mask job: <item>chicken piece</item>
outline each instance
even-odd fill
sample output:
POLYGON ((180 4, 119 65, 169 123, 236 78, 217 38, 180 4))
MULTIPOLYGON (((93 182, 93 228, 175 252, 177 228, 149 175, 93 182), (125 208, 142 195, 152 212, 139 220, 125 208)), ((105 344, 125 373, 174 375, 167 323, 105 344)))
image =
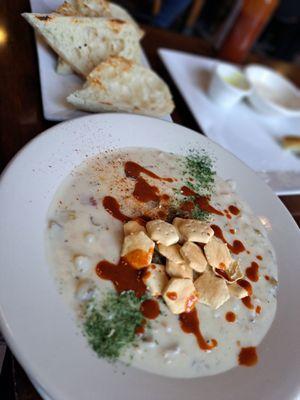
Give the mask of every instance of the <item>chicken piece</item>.
POLYGON ((183 263, 184 261, 180 253, 180 246, 177 244, 172 245, 170 246, 166 246, 162 244, 159 244, 158 247, 159 253, 165 257, 169 260, 176 263, 183 263))
POLYGON ((144 275, 142 279, 145 284, 152 295, 153 296, 158 296, 162 295, 164 289, 168 282, 168 278, 165 271, 165 267, 163 265, 157 264, 150 264, 147 268, 147 270, 144 275))
POLYGON ((146 225, 147 231, 150 238, 159 244, 164 244, 162 245, 168 246, 172 245, 178 242, 179 238, 177 230, 173 225, 166 222, 162 220, 152 220, 154 221, 149 221, 146 225))
POLYGON ((151 262, 154 250, 154 243, 145 233, 141 231, 142 232, 135 233, 125 236, 121 253, 121 256, 125 258, 128 263, 133 267, 137 269, 140 269, 149 265, 151 262))
POLYGON ((209 267, 194 283, 195 287, 197 291, 199 299, 199 302, 209 306, 214 309, 218 308, 227 301, 230 297, 228 288, 225 280, 216 276, 209 267))
POLYGON ((166 266, 166 270, 167 274, 171 277, 182 278, 186 278, 193 279, 193 270, 185 263, 175 263, 169 260, 167 260, 166 266))
POLYGON ((214 234, 214 232, 208 223, 203 222, 198 220, 188 219, 182 219, 179 221, 175 221, 178 230, 180 234, 181 240, 202 243, 208 243, 214 234))
POLYGON ((189 266, 189 267, 198 272, 201 273, 206 269, 207 265, 207 261, 204 255, 202 250, 199 246, 194 243, 190 242, 187 242, 181 247, 180 252, 182 256, 185 261, 189 266))
POLYGON ((194 284, 191 279, 184 279, 172 278, 168 283, 164 291, 163 297, 166 303, 170 310, 174 314, 180 314, 184 312, 190 312, 194 307, 198 299, 194 284))
POLYGON ((141 232, 141 231, 145 233, 146 233, 146 228, 136 221, 130 221, 126 223, 125 223, 123 227, 125 237, 126 236, 130 235, 129 234, 141 232))
POLYGON ((214 236, 204 247, 204 252, 208 262, 213 268, 215 268, 226 271, 234 261, 231 256, 226 244, 219 239, 214 236))

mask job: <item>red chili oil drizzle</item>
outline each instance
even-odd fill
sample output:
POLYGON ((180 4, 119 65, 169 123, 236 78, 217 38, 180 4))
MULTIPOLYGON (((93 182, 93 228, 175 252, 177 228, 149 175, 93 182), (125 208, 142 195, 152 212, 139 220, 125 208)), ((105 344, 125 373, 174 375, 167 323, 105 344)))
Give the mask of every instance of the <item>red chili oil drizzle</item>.
POLYGON ((136 163, 131 161, 129 161, 125 163, 125 173, 127 177, 131 177, 132 178, 137 179, 140 177, 141 173, 143 173, 148 176, 155 179, 168 182, 172 182, 175 180, 172 178, 163 178, 150 171, 136 163))
POLYGON ((229 212, 234 215, 238 215, 240 212, 240 211, 236 206, 232 205, 231 204, 228 208, 229 212))
POLYGON ((251 300, 251 297, 249 296, 247 296, 241 299, 241 300, 246 307, 251 310, 255 309, 254 308, 254 306, 251 300))
POLYGON ((259 314, 261 313, 261 309, 262 309, 260 305, 257 305, 255 311, 256 309, 256 313, 259 314))
POLYGON ((197 204, 200 209, 207 212, 214 214, 221 215, 224 213, 210 205, 209 200, 210 202, 210 197, 208 196, 202 196, 198 195, 195 191, 186 186, 182 186, 184 187, 181 187, 181 193, 185 196, 193 196, 195 197, 194 202, 194 204, 197 204))
POLYGON ((267 275, 265 275, 264 278, 268 281, 270 281, 270 277, 267 275))
POLYGON ((259 279, 259 266, 256 262, 252 262, 250 267, 246 268, 246 275, 248 279, 249 279, 253 282, 257 282, 259 279))
POLYGON ((136 179, 136 182, 135 187, 133 192, 133 196, 138 200, 145 203, 146 202, 154 201, 157 202, 160 200, 159 193, 159 189, 155 186, 148 184, 144 178, 140 177, 136 179))
POLYGON ((197 313, 197 311, 195 308, 190 312, 186 313, 186 312, 179 315, 179 319, 181 328, 185 333, 189 333, 194 334, 197 340, 199 346, 202 350, 206 351, 211 350, 215 347, 217 346, 217 341, 215 339, 211 339, 211 344, 208 344, 206 340, 203 337, 200 330, 200 325, 197 313))
POLYGON ((138 270, 134 268, 122 257, 117 265, 104 260, 98 263, 96 267, 96 272, 99 277, 105 280, 109 280, 113 283, 115 288, 118 293, 122 293, 124 291, 133 290, 137 297, 141 297, 146 291, 146 287, 142 279, 144 273, 144 269, 138 270))
POLYGON ((166 296, 171 300, 173 301, 177 300, 177 296, 178 297, 176 292, 167 292, 166 296))
POLYGON ((257 354, 256 349, 255 347, 245 347, 247 348, 242 348, 239 354, 238 361, 239 361, 239 365, 248 366, 253 366, 258 363, 258 358, 257 354))
POLYGON ((193 202, 191 201, 187 201, 183 202, 180 206, 180 209, 183 211, 191 212, 194 208, 195 206, 193 202))
POLYGON ((141 305, 140 310, 144 317, 145 317, 148 319, 155 319, 159 316, 160 312, 160 310, 159 305, 157 301, 152 299, 148 299, 150 300, 145 300, 141 305))
POLYGON ((253 293, 252 285, 248 281, 244 279, 241 279, 237 281, 237 285, 238 284, 242 287, 248 292, 248 296, 245 297, 241 299, 242 303, 249 309, 254 309, 254 306, 251 301, 251 296, 253 293))
POLYGON ((150 171, 136 163, 131 161, 126 162, 124 167, 125 175, 136 180, 135 188, 133 194, 136 199, 142 202, 147 202, 154 201, 158 202, 161 199, 166 200, 168 195, 159 196, 159 189, 155 186, 148 184, 146 180, 141 176, 142 173, 154 179, 161 180, 159 181, 173 182, 173 178, 163 178, 150 171))
POLYGON ((232 219, 232 217, 228 210, 226 210, 225 208, 224 213, 227 219, 230 219, 228 220, 232 219))
POLYGON ((109 196, 105 196, 103 199, 102 203, 105 210, 109 213, 115 218, 124 223, 130 220, 131 218, 127 216, 120 211, 120 205, 117 200, 113 197, 109 196))
POLYGON ((231 234, 235 234, 235 230, 233 229, 231 229, 229 230, 231 234))
POLYGON ((140 325, 142 326, 138 326, 135 330, 135 334, 140 335, 144 333, 145 332, 145 328, 144 325, 140 325))
POLYGON ((233 312, 230 311, 226 313, 225 317, 227 321, 228 322, 232 323, 235 322, 236 318, 236 314, 233 312))
POLYGON ((259 260, 263 260, 263 257, 261 255, 257 255, 256 258, 259 260))
POLYGON ((229 276, 226 272, 227 271, 221 270, 223 269, 216 268, 216 270, 215 270, 218 275, 222 276, 225 280, 232 281, 229 276))
POLYGON ((211 227, 214 231, 215 236, 222 240, 225 244, 226 243, 230 251, 234 253, 234 254, 238 254, 246 250, 245 247, 242 242, 238 240, 234 240, 232 245, 226 241, 226 240, 220 227, 216 225, 211 225, 211 227))
POLYGON ((238 284, 242 287, 247 291, 249 296, 251 296, 253 293, 253 291, 251 283, 244 279, 241 279, 237 281, 237 285, 238 284))

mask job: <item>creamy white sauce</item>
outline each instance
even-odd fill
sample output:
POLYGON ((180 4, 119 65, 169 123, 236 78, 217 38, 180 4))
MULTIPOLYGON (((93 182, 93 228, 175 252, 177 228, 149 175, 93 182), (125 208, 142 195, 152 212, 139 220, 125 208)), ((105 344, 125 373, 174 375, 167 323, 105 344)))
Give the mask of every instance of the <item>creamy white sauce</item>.
MULTIPOLYGON (((77 312, 83 302, 90 299, 93 295, 100 299, 107 289, 113 288, 112 282, 102 280, 95 274, 95 266, 103 259, 114 263, 118 263, 123 235, 122 223, 110 215, 102 206, 103 197, 109 195, 118 199, 123 213, 134 217, 148 212, 154 207, 154 203, 141 203, 131 197, 135 181, 124 176, 124 161, 133 161, 163 177, 178 178, 176 183, 163 182, 144 176, 148 182, 159 187, 160 192, 174 196, 174 186, 178 189, 185 183, 181 157, 156 150, 142 149, 124 149, 123 151, 107 153, 86 161, 74 171, 60 186, 49 209, 46 245, 48 258, 60 288, 72 308, 77 312)), ((252 303, 261 306, 261 314, 245 307, 241 300, 232 298, 216 311, 202 304, 197 305, 202 335, 208 340, 213 338, 218 341, 218 346, 209 352, 200 349, 193 334, 187 334, 182 331, 177 316, 170 313, 167 307, 160 301, 160 308, 162 312, 156 320, 151 321, 152 329, 137 341, 137 347, 128 349, 122 356, 123 361, 129 362, 132 366, 158 374, 174 377, 194 377, 217 374, 238 365, 238 355, 242 347, 258 346, 270 327, 276 311, 276 287, 264 278, 265 274, 277 280, 277 269, 274 252, 263 227, 258 218, 254 216, 249 207, 235 193, 232 182, 226 182, 217 177, 210 203, 218 209, 223 210, 234 204, 240 211, 239 215, 228 219, 223 216, 212 214, 212 223, 221 227, 227 240, 231 243, 236 239, 242 241, 249 253, 245 251, 234 257, 239 259, 242 272, 254 261, 258 263, 260 277, 258 282, 251 282, 253 289, 252 303), (234 323, 227 322, 225 316, 228 311, 234 312, 237 318, 234 323), (263 257, 261 261, 256 259, 257 254, 263 257), (230 233, 229 229, 235 229, 235 234, 230 233)))

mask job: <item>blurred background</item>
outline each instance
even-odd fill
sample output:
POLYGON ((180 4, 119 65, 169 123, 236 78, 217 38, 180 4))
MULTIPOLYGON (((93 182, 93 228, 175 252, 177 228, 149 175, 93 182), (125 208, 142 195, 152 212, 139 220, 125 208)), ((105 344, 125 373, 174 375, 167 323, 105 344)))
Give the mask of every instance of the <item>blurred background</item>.
POLYGON ((181 33, 185 35, 202 37, 208 41, 215 49, 220 57, 235 62, 243 62, 250 50, 254 51, 267 56, 293 62, 300 63, 300 0, 162 0, 120 0, 116 2, 127 8, 140 23, 147 24, 181 33))

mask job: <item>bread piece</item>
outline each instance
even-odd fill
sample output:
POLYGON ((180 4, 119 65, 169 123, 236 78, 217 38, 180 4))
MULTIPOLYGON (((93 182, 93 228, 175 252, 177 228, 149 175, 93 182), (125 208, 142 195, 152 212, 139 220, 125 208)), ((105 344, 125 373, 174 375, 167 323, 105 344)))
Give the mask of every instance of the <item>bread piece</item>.
POLYGON ((202 250, 199 246, 194 243, 190 242, 187 242, 181 247, 180 252, 185 261, 189 266, 191 268, 196 271, 200 273, 204 272, 207 266, 207 261, 204 255, 202 250))
POLYGON ((169 260, 175 263, 183 263, 184 261, 180 253, 180 246, 177 244, 172 245, 170 246, 166 246, 162 244, 159 244, 158 247, 160 254, 167 258, 169 260))
POLYGON ((147 222, 146 226, 149 237, 156 242, 163 245, 168 246, 172 245, 178 242, 179 238, 176 228, 172 225, 162 220, 155 220, 147 222))
POLYGON ((132 23, 115 19, 99 18, 77 17, 62 16, 58 14, 49 14, 23 13, 23 17, 42 35, 45 40, 56 53, 71 65, 72 69, 78 73, 85 76, 89 74, 100 62, 112 55, 119 55, 139 63, 141 60, 141 52, 139 42, 139 35, 135 27, 132 23))
POLYGON ((198 293, 199 298, 199 302, 209 306, 214 309, 218 308, 228 300, 230 296, 228 288, 226 283, 223 279, 218 277, 213 273, 211 269, 207 269, 194 283, 196 289, 198 293))
POLYGON ((188 241, 202 243, 208 243, 211 238, 214 234, 214 232, 208 223, 193 219, 183 219, 175 218, 173 223, 177 228, 179 232, 181 237, 184 241, 188 241))
POLYGON ((210 241, 204 246, 204 252, 208 262, 214 269, 227 270, 233 262, 233 260, 226 244, 225 244, 219 239, 213 236, 210 241))
POLYGON ((135 233, 141 232, 142 230, 145 234, 146 232, 146 231, 145 227, 136 221, 133 220, 128 222, 123 225, 124 235, 125 236, 135 233))
POLYGON ((131 234, 127 236, 125 236, 121 252, 121 256, 124 257, 129 264, 136 269, 140 269, 149 265, 151 262, 154 250, 154 243, 144 232, 140 231, 140 232, 131 234))
POLYGON ((69 16, 101 17, 117 19, 131 22, 136 28, 141 38, 144 34, 144 33, 133 18, 125 9, 118 5, 104 0, 70 0, 64 2, 55 12, 62 15, 69 16))
POLYGON ((191 279, 182 279, 172 278, 168 283, 164 291, 163 297, 167 305, 173 314, 180 314, 184 312, 190 312, 194 307, 198 299, 195 287, 191 279))
MULTIPOLYGON (((135 21, 126 10, 119 6, 108 2, 104 0, 70 0, 64 2, 55 12, 62 15, 67 16, 75 16, 98 17, 102 17, 118 19, 131 22, 136 28, 140 38, 145 34, 139 27, 135 21)), ((65 75, 72 74, 73 71, 70 65, 59 56, 57 64, 56 72, 61 75, 65 75)))
POLYGON ((81 90, 76 91, 67 97, 67 101, 79 109, 93 112, 110 111, 123 111, 133 113, 155 116, 163 116, 171 113, 174 107, 168 87, 154 72, 133 62, 122 57, 113 56, 103 62, 90 73, 85 84, 81 90))
POLYGON ((286 135, 281 138, 281 143, 283 148, 291 150, 296 152, 300 152, 300 136, 290 135, 286 135))
POLYGON ((166 262, 166 271, 170 277, 182 278, 186 278, 193 279, 193 271, 187 264, 183 263, 176 263, 172 261, 168 260, 166 262))
POLYGON ((163 265, 157 264, 150 264, 147 268, 147 270, 143 276, 143 281, 147 288, 153 296, 158 296, 162 295, 164 289, 168 282, 168 278, 165 272, 165 268, 163 265))
POLYGON ((56 72, 61 75, 68 75, 73 73, 73 71, 70 65, 70 64, 65 61, 60 57, 58 57, 56 69, 56 72))

